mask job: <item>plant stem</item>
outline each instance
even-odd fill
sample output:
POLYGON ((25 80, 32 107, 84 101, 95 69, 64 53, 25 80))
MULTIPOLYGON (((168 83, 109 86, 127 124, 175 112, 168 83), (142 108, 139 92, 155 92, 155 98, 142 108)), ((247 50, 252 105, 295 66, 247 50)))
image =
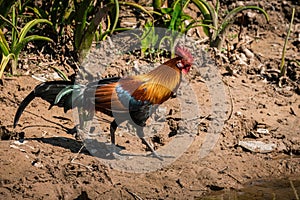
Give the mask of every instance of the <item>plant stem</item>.
MULTIPOLYGON (((11 49, 14 49, 17 43, 18 43, 19 33, 18 34, 17 29, 12 28, 12 45, 11 49)), ((15 3, 12 8, 12 23, 16 28, 17 26, 17 10, 16 12, 17 3, 15 3)), ((10 69, 11 70, 11 74, 14 75, 15 75, 16 67, 16 59, 18 58, 15 58, 10 69)))
POLYGON ((291 179, 290 182, 290 186, 292 187, 296 200, 299 200, 299 195, 298 197, 297 190, 295 188, 293 183, 291 179))
POLYGON ((117 25, 119 18, 119 2, 118 0, 114 0, 113 2, 115 5, 115 14, 113 23, 111 29, 110 34, 114 34, 113 33, 117 25))
POLYGON ((295 11, 295 8, 293 8, 292 13, 292 15, 288 31, 287 35, 285 39, 285 41, 282 52, 282 55, 280 67, 280 77, 281 77, 286 75, 286 68, 288 68, 284 65, 285 63, 285 58, 286 48, 288 40, 291 30, 292 25, 293 23, 295 11))

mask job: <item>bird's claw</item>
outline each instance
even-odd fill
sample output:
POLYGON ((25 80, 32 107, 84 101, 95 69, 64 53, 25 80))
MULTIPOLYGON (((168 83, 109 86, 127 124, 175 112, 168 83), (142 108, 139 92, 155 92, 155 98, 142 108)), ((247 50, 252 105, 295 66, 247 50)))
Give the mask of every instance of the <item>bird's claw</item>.
POLYGON ((164 159, 154 151, 149 155, 151 155, 156 158, 160 160, 161 161, 165 160, 164 159))

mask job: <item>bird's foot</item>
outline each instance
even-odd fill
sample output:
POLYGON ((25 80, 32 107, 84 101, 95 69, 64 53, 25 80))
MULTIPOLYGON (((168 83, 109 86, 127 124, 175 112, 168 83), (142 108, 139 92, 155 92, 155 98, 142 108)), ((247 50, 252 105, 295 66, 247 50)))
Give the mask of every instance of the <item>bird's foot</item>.
POLYGON ((156 158, 160 160, 161 161, 165 160, 158 154, 156 153, 158 152, 154 151, 149 155, 151 155, 156 158))
POLYGON ((77 133, 77 129, 78 125, 76 125, 76 126, 72 128, 67 130, 68 135, 69 134, 73 134, 72 135, 77 133))
POLYGON ((124 147, 119 145, 111 144, 110 149, 109 147, 109 152, 108 157, 110 157, 112 159, 120 160, 124 160, 125 158, 125 157, 121 155, 120 151, 124 150, 126 148, 124 147))
POLYGON ((74 128, 70 129, 67 130, 67 133, 73 135, 74 136, 76 140, 80 140, 81 139, 80 134, 78 129, 78 125, 77 124, 74 128))
POLYGON ((128 159, 128 156, 120 155, 119 153, 115 152, 111 152, 110 156, 114 159, 117 160, 124 160, 128 159))
POLYGON ((157 158, 162 161, 163 161, 163 158, 157 154, 157 153, 152 146, 152 144, 151 146, 143 136, 141 139, 144 144, 146 144, 146 146, 150 149, 152 153, 149 155, 151 155, 156 158, 157 158))

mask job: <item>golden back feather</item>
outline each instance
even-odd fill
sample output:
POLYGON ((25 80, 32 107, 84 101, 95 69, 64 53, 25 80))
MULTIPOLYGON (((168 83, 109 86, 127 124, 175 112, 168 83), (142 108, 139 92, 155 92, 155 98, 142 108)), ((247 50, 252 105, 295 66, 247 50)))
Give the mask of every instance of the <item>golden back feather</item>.
POLYGON ((172 93, 176 91, 179 86, 181 79, 181 74, 180 70, 176 66, 177 62, 181 60, 181 58, 177 57, 166 62, 150 72, 146 74, 125 78, 120 80, 121 86, 133 96, 136 100, 147 101, 151 102, 153 104, 160 104, 162 103, 171 97, 172 93))
POLYGON ((116 87, 121 86, 123 90, 128 92, 135 100, 147 101, 153 104, 160 104, 169 99, 179 86, 181 79, 181 71, 175 66, 181 59, 180 57, 176 57, 166 62, 155 69, 146 74, 136 76, 132 76, 120 79, 119 82, 114 82, 107 84, 103 85, 99 85, 95 93, 95 102, 96 110, 110 115, 114 112, 121 113, 129 111, 121 102, 116 91, 116 87))

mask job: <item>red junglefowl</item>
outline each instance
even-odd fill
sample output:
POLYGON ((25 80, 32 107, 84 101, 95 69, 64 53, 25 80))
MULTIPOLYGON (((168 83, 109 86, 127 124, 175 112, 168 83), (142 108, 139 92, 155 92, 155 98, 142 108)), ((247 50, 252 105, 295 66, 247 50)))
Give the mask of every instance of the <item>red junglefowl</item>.
POLYGON ((42 83, 35 88, 23 101, 20 105, 16 113, 14 120, 14 127, 16 126, 23 111, 30 102, 36 97, 40 97, 51 104, 49 109, 53 106, 63 107, 65 112, 75 107, 81 107, 93 115, 94 110, 104 113, 114 118, 110 125, 111 142, 115 145, 115 133, 116 129, 120 123, 127 120, 136 127, 137 134, 150 150, 152 151, 153 155, 161 159, 156 153, 150 144, 145 140, 143 131, 146 121, 157 107, 171 97, 178 88, 182 78, 182 73, 188 73, 193 62, 193 58, 191 54, 186 48, 177 46, 175 50, 176 57, 167 61, 155 69, 146 74, 121 78, 119 77, 104 79, 90 83, 85 86, 79 85, 69 81, 54 81, 42 83))

